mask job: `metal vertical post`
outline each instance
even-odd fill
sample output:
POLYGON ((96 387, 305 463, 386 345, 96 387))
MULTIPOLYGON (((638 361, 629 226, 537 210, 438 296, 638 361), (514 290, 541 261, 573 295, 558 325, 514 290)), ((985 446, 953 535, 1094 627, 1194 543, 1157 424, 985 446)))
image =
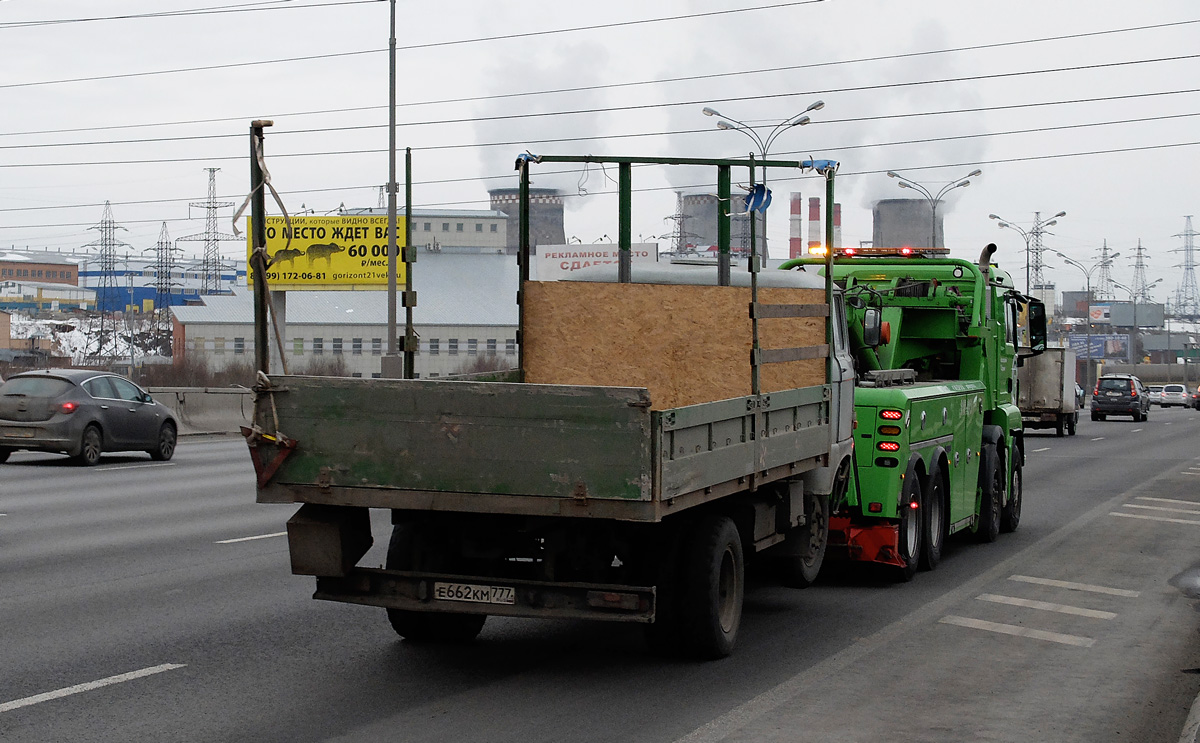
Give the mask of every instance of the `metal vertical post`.
POLYGON ((412 163, 411 148, 406 148, 405 237, 403 245, 404 253, 405 282, 404 301, 406 316, 404 353, 404 379, 415 379, 415 359, 418 341, 415 333, 414 320, 414 308, 416 304, 416 295, 413 289, 413 275, 415 259, 415 253, 412 249, 412 163))
POLYGON ((632 210, 631 163, 623 162, 618 165, 619 210, 618 239, 618 283, 631 283, 632 210))
POLYGON ((263 129, 274 124, 268 120, 254 120, 250 127, 250 173, 251 205, 251 258, 254 274, 253 284, 255 328, 255 356, 257 370, 265 374, 269 373, 270 356, 269 341, 268 291, 266 282, 267 262, 265 258, 266 231, 265 218, 265 189, 264 176, 259 164, 259 154, 263 151, 264 141, 263 129))
POLYGON ((519 381, 525 382, 524 347, 525 311, 524 296, 525 285, 529 278, 530 245, 529 200, 529 160, 519 159, 517 165, 519 172, 519 244, 518 249, 519 281, 517 301, 519 314, 517 336, 519 381))
POLYGON ((836 315, 833 310, 833 217, 833 208, 835 189, 835 172, 833 167, 827 166, 825 171, 826 183, 826 231, 825 244, 826 304, 829 309, 829 314, 826 320, 827 370, 827 383, 832 385, 835 381, 834 366, 833 325, 836 315))
POLYGON ((717 229, 718 249, 718 286, 729 286, 731 282, 730 255, 730 221, 729 210, 731 186, 730 166, 726 165, 718 165, 717 229))
POLYGON ((392 356, 397 354, 397 215, 396 195, 397 191, 396 170, 396 85, 395 64, 396 42, 395 30, 396 10, 396 0, 390 0, 389 78, 389 161, 388 202, 388 323, 387 355, 392 356))
MULTIPOLYGON (((758 396, 761 392, 761 379, 759 358, 760 346, 758 316, 758 268, 756 264, 759 256, 756 249, 755 212, 747 208, 747 216, 750 220, 750 250, 748 268, 750 272, 752 319, 752 350, 753 356, 751 370, 751 393, 758 396)), ((755 184, 755 173, 756 167, 754 153, 749 153, 749 184, 752 195, 755 184)))

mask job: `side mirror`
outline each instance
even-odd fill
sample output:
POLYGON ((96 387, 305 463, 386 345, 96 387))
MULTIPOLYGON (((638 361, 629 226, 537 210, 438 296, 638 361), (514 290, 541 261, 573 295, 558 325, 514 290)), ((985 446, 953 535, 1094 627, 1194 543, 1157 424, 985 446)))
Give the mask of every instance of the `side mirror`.
POLYGON ((1027 310, 1030 356, 1042 354, 1045 350, 1047 337, 1046 315, 1044 302, 1030 298, 1027 310))
POLYGON ((866 347, 874 348, 880 345, 882 327, 881 312, 879 308, 869 307, 863 311, 863 342, 866 347))

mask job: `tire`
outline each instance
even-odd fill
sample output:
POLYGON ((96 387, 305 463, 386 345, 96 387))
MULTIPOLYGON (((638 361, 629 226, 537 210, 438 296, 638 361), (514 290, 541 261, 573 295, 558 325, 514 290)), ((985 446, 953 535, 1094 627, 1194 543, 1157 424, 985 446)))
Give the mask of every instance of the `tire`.
POLYGON ((803 589, 812 585, 816 580, 822 565, 828 541, 830 496, 808 496, 804 497, 806 523, 792 530, 788 537, 789 542, 794 540, 796 553, 775 559, 780 581, 785 587, 803 589))
POLYGON ((995 446, 987 443, 983 450, 979 478, 979 511, 975 535, 976 541, 983 543, 990 543, 996 540, 1000 531, 1002 503, 1004 480, 1003 463, 1000 459, 995 446))
POLYGON ((1009 501, 1002 509, 1000 531, 1007 533, 1016 531, 1020 522, 1023 496, 1022 462, 1019 450, 1015 445, 1011 451, 1012 472, 1009 482, 1009 501))
POLYGON ((715 659, 728 656, 733 650, 740 625, 745 584, 744 556, 740 535, 733 521, 726 516, 712 515, 702 519, 695 525, 684 549, 682 598, 681 605, 685 647, 688 654, 699 659, 715 659))
POLYGON ((946 490, 941 464, 936 463, 929 477, 922 510, 922 529, 920 558, 920 566, 927 570, 934 570, 941 561, 944 543, 948 529, 946 490))
POLYGON ((1067 432, 1069 436, 1075 436, 1077 431, 1077 427, 1079 415, 1077 411, 1067 419, 1067 432))
POLYGON ((1100 417, 1098 413, 1092 411, 1091 416, 1091 420, 1094 421, 1099 421, 1100 417))
POLYGON ((169 421, 166 421, 159 430, 156 446, 148 451, 152 459, 156 461, 166 461, 172 458, 177 442, 177 431, 175 425, 169 421))
POLYGON ((899 520, 898 535, 898 555, 905 563, 903 567, 894 568, 897 579, 903 582, 911 581, 920 566, 922 550, 922 526, 924 506, 922 502, 923 494, 921 484, 913 463, 910 463, 905 476, 897 506, 899 520))
POLYGON ((1149 413, 1149 409, 1147 409, 1142 415, 1142 420, 1143 422, 1148 421, 1149 413))
POLYGON ((1145 414, 1139 411, 1135 411, 1132 415, 1133 422, 1143 422, 1146 418, 1145 414))
POLYGON ((679 574, 681 543, 679 529, 671 529, 661 542, 661 546, 654 558, 653 581, 656 588, 656 601, 654 622, 643 626, 645 638, 650 651, 659 656, 672 658, 680 656, 683 650, 683 630, 680 605, 682 589, 682 581, 679 574))
POLYGON ((3 463, 7 461, 10 455, 12 450, 3 448, 0 448, 0 463, 3 463))
MULTIPOLYGON (((473 640, 480 632, 487 618, 486 614, 464 614, 424 612, 388 608, 387 613, 389 622, 398 635, 413 643, 464 643, 473 640)), ((387 553, 386 568, 392 570, 412 570, 419 567, 415 555, 424 541, 416 525, 411 523, 404 523, 394 526, 387 553)))
POLYGON ((103 437, 99 427, 90 423, 85 429, 82 435, 79 453, 73 457, 78 464, 85 466, 94 466, 99 462, 103 449, 103 437))
POLYGON ((1094 414, 1093 420, 1105 421, 1106 419, 1107 414, 1094 414))
POLYGON ((1056 421, 1055 429, 1057 437, 1062 437, 1065 435, 1066 423, 1065 416, 1059 415, 1056 421))

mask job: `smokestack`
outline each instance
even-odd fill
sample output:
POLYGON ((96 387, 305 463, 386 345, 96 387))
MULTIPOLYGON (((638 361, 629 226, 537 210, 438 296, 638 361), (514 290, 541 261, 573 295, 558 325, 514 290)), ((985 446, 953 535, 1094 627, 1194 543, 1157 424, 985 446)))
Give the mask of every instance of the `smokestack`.
POLYGON ((822 243, 820 225, 820 197, 810 197, 809 202, 809 233, 808 248, 820 247, 822 243))
POLYGON ((842 247, 841 204, 835 203, 833 207, 833 228, 832 232, 833 248, 838 248, 842 247))
POLYGON ((802 197, 800 192, 790 192, 790 221, 789 244, 789 258, 795 258, 804 257, 802 197))

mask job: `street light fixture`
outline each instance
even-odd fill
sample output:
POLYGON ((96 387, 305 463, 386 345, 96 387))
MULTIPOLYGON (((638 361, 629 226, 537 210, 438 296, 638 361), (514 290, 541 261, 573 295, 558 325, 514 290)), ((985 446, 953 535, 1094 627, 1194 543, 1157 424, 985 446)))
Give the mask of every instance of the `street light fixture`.
POLYGON ((1068 264, 1081 270, 1085 274, 1087 302, 1087 317, 1085 318, 1087 363, 1085 375, 1085 381, 1088 389, 1092 389, 1092 358, 1090 338, 1091 334, 1091 305, 1092 301, 1091 280, 1092 273, 1100 267, 1111 266, 1114 260, 1121 254, 1118 250, 1107 258, 1096 262, 1090 268, 1058 251, 1055 249, 1054 253, 1068 264))
POLYGON ((1019 233, 1026 243, 1026 294, 1031 294, 1030 275, 1030 258, 1031 242, 1035 236, 1039 238, 1044 228, 1056 225, 1059 217, 1067 216, 1065 211, 1061 211, 1046 220, 1041 220, 1035 211, 1035 219, 1032 227, 1027 231, 1009 221, 1002 218, 995 214, 989 214, 989 218, 998 221, 998 227, 1011 229, 1019 233))
MULTIPOLYGON (((730 116, 725 115, 710 107, 703 108, 702 112, 705 116, 718 117, 717 128, 721 130, 741 132, 751 138, 757 146, 762 159, 766 160, 770 148, 778 137, 785 131, 795 126, 803 126, 811 123, 811 118, 807 113, 823 109, 825 105, 824 101, 818 99, 801 112, 782 121, 773 128, 768 135, 764 138, 751 126, 730 116)), ((769 257, 768 244, 766 232, 766 211, 762 212, 763 231, 762 242, 763 247, 762 256, 764 260, 769 257)), ((765 189, 767 182, 767 167, 763 165, 761 182, 765 189)), ((754 219, 752 214, 749 219, 754 219)))
POLYGON ((931 205, 931 238, 930 247, 934 248, 938 247, 936 241, 936 208, 942 197, 950 190, 970 186, 970 178, 982 175, 981 169, 976 169, 961 178, 957 178, 944 186, 934 195, 925 186, 894 171, 887 171, 887 177, 898 179, 898 187, 916 190, 922 194, 931 205))
MULTIPOLYGON (((1133 331, 1134 335, 1131 352, 1133 359, 1133 364, 1136 366, 1141 355, 1139 351, 1140 345, 1140 328, 1137 321, 1137 310, 1138 292, 1132 288, 1115 281, 1111 281, 1112 285, 1128 292, 1130 296, 1133 307, 1133 331)), ((1159 278, 1145 285, 1142 293, 1148 292, 1150 288, 1162 282, 1163 278, 1159 278)))

